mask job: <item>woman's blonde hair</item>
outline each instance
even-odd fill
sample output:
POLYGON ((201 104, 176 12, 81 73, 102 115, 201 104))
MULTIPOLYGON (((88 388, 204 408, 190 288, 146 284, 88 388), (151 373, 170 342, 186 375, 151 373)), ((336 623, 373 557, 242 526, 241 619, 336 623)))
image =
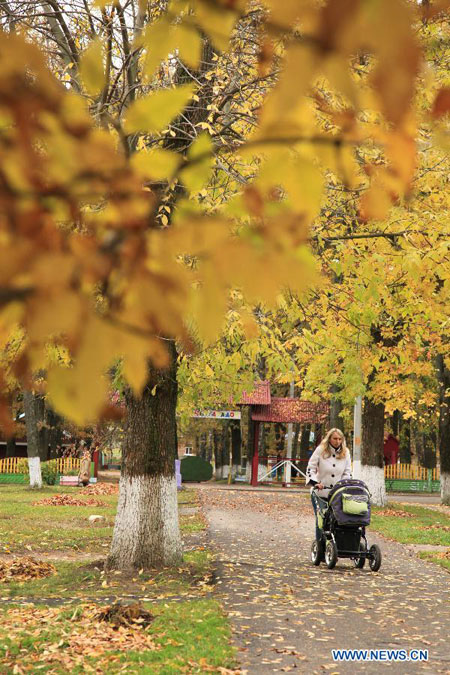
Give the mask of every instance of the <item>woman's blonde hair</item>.
POLYGON ((329 448, 329 440, 331 436, 335 433, 339 434, 342 440, 342 451, 339 453, 337 453, 337 458, 342 459, 348 455, 349 450, 346 444, 345 438, 343 433, 340 429, 336 428, 331 428, 327 433, 319 445, 319 447, 324 458, 327 458, 331 456, 331 452, 329 448))

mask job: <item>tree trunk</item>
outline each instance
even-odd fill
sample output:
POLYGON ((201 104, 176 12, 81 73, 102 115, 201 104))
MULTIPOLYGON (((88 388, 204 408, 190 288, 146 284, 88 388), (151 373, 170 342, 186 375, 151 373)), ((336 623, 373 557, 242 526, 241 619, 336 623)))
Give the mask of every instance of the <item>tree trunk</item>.
POLYGON ((303 426, 300 443, 300 458, 303 462, 303 471, 305 472, 306 461, 308 460, 309 440, 310 438, 311 424, 307 424, 303 426))
POLYGON ((384 404, 380 403, 375 403, 365 397, 364 402, 362 421, 361 473, 361 478, 367 485, 371 493, 373 503, 380 506, 385 505, 387 500, 385 487, 383 453, 384 415, 384 404))
POLYGON ((45 402, 43 397, 35 394, 30 391, 24 391, 24 404, 25 420, 27 439, 27 452, 29 468, 30 487, 42 488, 41 463, 41 459, 47 459, 48 449, 48 437, 47 430, 45 426, 45 402))
POLYGON ((231 422, 231 434, 232 456, 232 463, 234 475, 236 475, 239 471, 241 463, 241 434, 240 425, 235 422, 231 422))
POLYGON ((446 366, 442 354, 437 357, 437 367, 439 383, 439 400, 440 404, 439 415, 439 447, 441 478, 441 499, 443 503, 450 503, 450 369, 446 366))
POLYGON ((126 391, 127 415, 118 507, 111 549, 106 565, 107 569, 127 570, 176 565, 182 560, 182 548, 178 517, 177 492, 175 473, 175 460, 177 452, 176 414, 177 394, 177 356, 174 342, 169 342, 171 361, 167 369, 159 371, 150 366, 148 381, 141 398, 135 398, 131 391, 126 391))
POLYGON ((222 452, 221 435, 219 431, 215 429, 213 432, 213 454, 214 460, 213 465, 215 469, 215 478, 219 480, 222 476, 222 452))
MULTIPOLYGON (((332 396, 330 403, 330 428, 337 428, 344 432, 344 423, 341 414, 343 406, 341 401, 337 398, 332 396)), ((338 389, 333 388, 331 393, 336 393, 338 389)))
POLYGON ((399 410, 395 410, 392 416, 392 431, 393 435, 397 438, 399 438, 400 430, 401 414, 399 410))
POLYGON ((410 434, 410 424, 408 420, 404 420, 402 416, 400 416, 399 425, 399 436, 398 436, 400 443, 400 463, 411 464, 410 434))
POLYGON ((286 428, 284 424, 280 423, 275 423, 275 427, 276 447, 277 454, 284 456, 285 450, 285 438, 286 428))
POLYGON ((207 461, 207 434, 203 432, 200 436, 199 449, 199 454, 202 459, 206 461, 207 461))
POLYGON ((241 434, 243 453, 247 458, 247 465, 250 465, 253 457, 254 443, 254 434, 253 423, 251 417, 251 406, 247 405, 243 405, 241 408, 241 434))
POLYGON ((16 449, 16 437, 14 436, 6 439, 6 444, 5 457, 7 458, 11 457, 15 457, 16 449))
POLYGON ((292 456, 294 459, 297 458, 299 441, 300 433, 300 423, 294 423, 293 440, 292 452, 292 456))

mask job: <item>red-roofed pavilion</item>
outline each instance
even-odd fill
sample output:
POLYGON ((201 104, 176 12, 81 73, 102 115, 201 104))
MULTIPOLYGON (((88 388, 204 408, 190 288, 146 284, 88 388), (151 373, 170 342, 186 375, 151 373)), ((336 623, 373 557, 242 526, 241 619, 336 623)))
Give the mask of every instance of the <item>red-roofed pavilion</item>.
POLYGON ((269 381, 263 381, 256 384, 254 390, 250 393, 244 392, 239 405, 249 405, 253 429, 254 449, 252 462, 251 483, 254 487, 258 485, 259 445, 259 428, 261 423, 281 423, 320 424, 329 419, 329 404, 325 402, 314 403, 294 398, 271 397, 269 381))

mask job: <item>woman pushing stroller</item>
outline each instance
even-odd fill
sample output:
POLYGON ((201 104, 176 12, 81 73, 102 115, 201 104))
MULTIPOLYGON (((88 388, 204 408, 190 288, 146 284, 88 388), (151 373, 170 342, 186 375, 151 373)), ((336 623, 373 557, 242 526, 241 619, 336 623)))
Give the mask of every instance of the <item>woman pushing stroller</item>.
POLYGON ((312 455, 308 463, 306 473, 306 485, 311 485, 313 488, 311 492, 311 498, 316 518, 316 538, 318 542, 321 537, 321 530, 318 526, 317 521, 317 516, 320 502, 316 498, 327 499, 330 489, 339 481, 344 479, 351 478, 351 462, 350 453, 347 447, 342 431, 336 428, 331 428, 312 455))
POLYGON ((377 572, 381 564, 381 551, 375 543, 369 550, 366 536, 366 526, 370 524, 370 494, 366 485, 360 480, 352 479, 350 453, 346 445, 343 433, 338 429, 332 428, 314 452, 308 463, 306 484, 312 485, 311 498, 316 518, 316 536, 311 548, 311 561, 318 566, 324 560, 330 569, 334 567, 339 557, 352 558, 356 567, 362 568, 368 558, 370 568, 377 572))

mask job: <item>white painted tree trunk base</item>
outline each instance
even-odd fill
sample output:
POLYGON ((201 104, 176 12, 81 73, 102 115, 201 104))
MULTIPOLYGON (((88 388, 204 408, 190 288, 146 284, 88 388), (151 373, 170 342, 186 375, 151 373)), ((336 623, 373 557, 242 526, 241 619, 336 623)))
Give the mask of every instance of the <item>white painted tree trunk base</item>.
POLYGON ((385 486, 384 468, 361 464, 359 479, 365 482, 368 487, 371 494, 371 501, 374 505, 381 506, 385 506, 387 502, 387 496, 385 486))
POLYGON ((176 478, 161 476, 144 476, 132 477, 122 476, 120 480, 119 499, 111 549, 106 565, 107 569, 131 570, 151 567, 172 566, 179 564, 182 559, 182 545, 179 527, 176 478))
POLYGON ((450 473, 441 473, 440 479, 441 485, 441 501, 450 504, 450 473))
POLYGON ((35 488, 42 488, 42 484, 41 465, 40 457, 28 457, 29 474, 30 482, 30 487, 35 488))

